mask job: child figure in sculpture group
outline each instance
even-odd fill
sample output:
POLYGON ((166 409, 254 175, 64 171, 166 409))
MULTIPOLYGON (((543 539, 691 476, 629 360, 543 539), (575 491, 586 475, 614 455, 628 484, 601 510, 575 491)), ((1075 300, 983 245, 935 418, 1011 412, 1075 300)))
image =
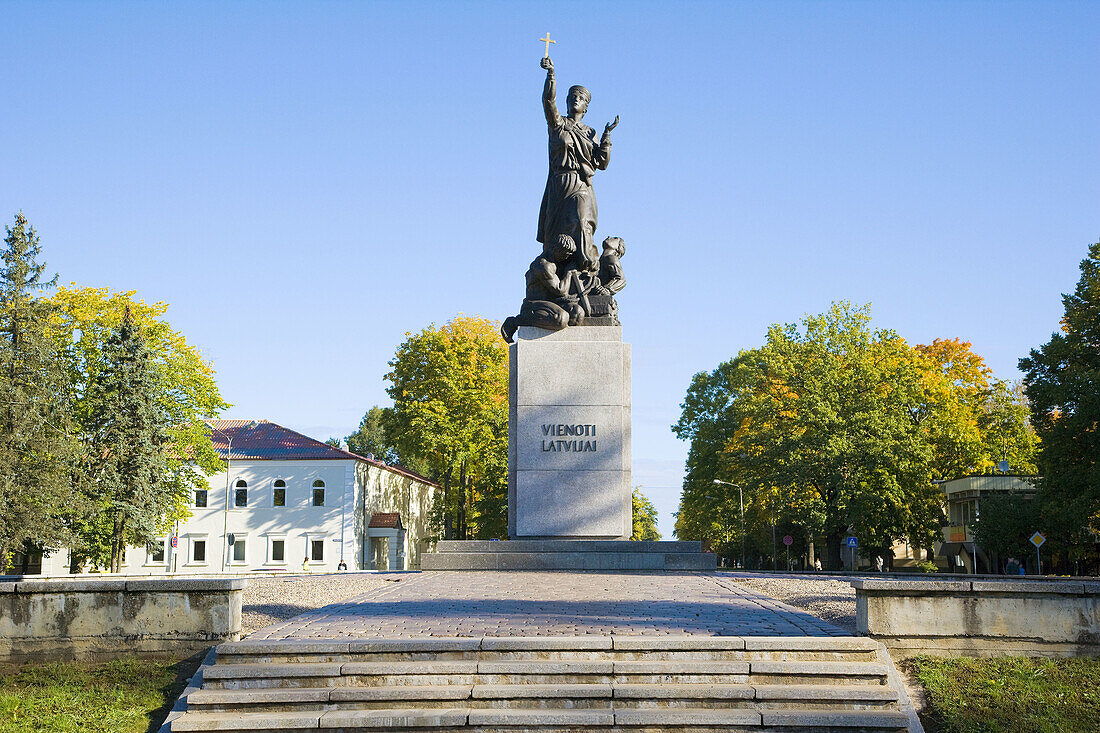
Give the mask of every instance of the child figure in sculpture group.
POLYGON ((603 252, 600 258, 599 275, 599 285, 593 291, 597 294, 613 295, 622 290, 626 283, 620 258, 625 255, 625 241, 620 237, 607 237, 603 242, 603 252))

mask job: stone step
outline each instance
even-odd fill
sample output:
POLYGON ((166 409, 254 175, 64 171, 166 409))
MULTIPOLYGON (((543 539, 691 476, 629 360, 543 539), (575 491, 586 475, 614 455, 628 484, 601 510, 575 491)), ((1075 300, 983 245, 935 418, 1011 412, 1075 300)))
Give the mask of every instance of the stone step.
POLYGON ((370 639, 348 642, 296 642, 292 640, 256 641, 248 640, 218 645, 219 664, 264 663, 455 660, 509 661, 528 660, 594 661, 599 660, 715 660, 872 661, 878 658, 875 641, 860 637, 619 637, 586 636, 582 637, 505 637, 434 639, 370 639))
POLYGON ((557 685, 522 684, 518 685, 459 685, 376 687, 318 687, 233 690, 207 689, 194 692, 188 699, 189 709, 217 712, 238 712, 389 708, 397 704, 412 704, 424 708, 452 708, 458 705, 474 708, 588 708, 613 706, 617 708, 768 708, 836 710, 849 709, 897 709, 898 695, 891 687, 864 685, 805 685, 689 684, 561 684, 557 685))
POLYGON ((217 664, 207 670, 204 679, 205 686, 211 689, 244 689, 290 687, 350 686, 516 684, 586 684, 597 683, 672 684, 732 683, 778 684, 884 685, 887 681, 887 669, 883 664, 872 662, 762 660, 738 661, 650 660, 545 661, 418 660, 404 661, 217 664))
POLYGON ((888 711, 862 711, 858 712, 811 710, 792 711, 772 710, 599 709, 581 710, 500 710, 457 708, 392 708, 388 709, 311 712, 277 712, 220 714, 188 712, 172 722, 172 731, 219 731, 230 733, 264 730, 305 731, 415 730, 420 732, 455 730, 473 731, 563 733, 591 729, 614 731, 816 731, 820 733, 862 731, 876 733, 906 730, 910 719, 904 713, 888 711))
POLYGON ((384 729, 424 733, 462 730, 483 733, 576 733, 593 730, 639 733, 725 731, 848 731, 908 731, 912 710, 879 643, 860 637, 673 637, 585 636, 553 637, 422 638, 291 641, 247 640, 220 645, 215 665, 205 668, 202 689, 190 693, 187 712, 173 722, 171 730, 371 731, 384 729))

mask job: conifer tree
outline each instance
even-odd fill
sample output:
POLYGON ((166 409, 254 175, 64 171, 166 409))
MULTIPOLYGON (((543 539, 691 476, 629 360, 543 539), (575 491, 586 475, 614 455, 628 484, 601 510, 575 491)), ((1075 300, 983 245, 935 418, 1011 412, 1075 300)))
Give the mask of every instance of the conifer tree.
POLYGON ((1069 560, 1097 560, 1085 556, 1085 548, 1093 545, 1095 533, 1100 531, 1100 367, 1100 242, 1091 245, 1086 259, 1081 262, 1081 277, 1074 293, 1063 295, 1064 313, 1060 333, 1054 333, 1049 341, 1020 362, 1034 426, 1040 440, 1040 454, 1037 462, 1040 474, 1040 500, 1044 529, 1051 533, 1055 551, 1065 550, 1069 560))
POLYGON ((104 345, 105 369, 89 384, 91 411, 86 425, 89 459, 87 488, 95 498, 97 510, 85 526, 84 548, 99 563, 109 558, 110 571, 119 572, 126 546, 148 544, 164 532, 170 514, 179 501, 169 477, 166 448, 169 439, 170 417, 158 398, 159 383, 151 352, 127 307, 121 324, 104 345))
POLYGON ((75 448, 72 426, 67 359, 47 330, 52 305, 36 296, 39 291, 55 286, 56 277, 45 281, 46 263, 37 261, 41 252, 37 234, 20 211, 13 227, 7 227, 0 274, 0 570, 6 567, 12 552, 28 549, 47 550, 66 542, 65 516, 76 507, 71 471, 75 448))

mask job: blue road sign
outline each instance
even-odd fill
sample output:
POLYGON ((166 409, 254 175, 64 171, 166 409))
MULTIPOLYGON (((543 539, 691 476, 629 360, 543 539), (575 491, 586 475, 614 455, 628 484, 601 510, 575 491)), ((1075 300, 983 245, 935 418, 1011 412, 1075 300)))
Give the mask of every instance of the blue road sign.
POLYGON ((852 548, 858 547, 858 541, 857 537, 853 536, 846 537, 846 546, 852 548))

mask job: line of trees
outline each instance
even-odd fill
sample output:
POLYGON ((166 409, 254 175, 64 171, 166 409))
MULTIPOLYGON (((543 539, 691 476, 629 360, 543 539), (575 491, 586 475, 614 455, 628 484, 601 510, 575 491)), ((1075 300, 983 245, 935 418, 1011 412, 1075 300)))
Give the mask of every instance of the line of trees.
POLYGON ((742 519, 746 530, 749 560, 767 557, 778 563, 777 536, 792 535, 796 554, 823 555, 827 568, 840 568, 842 538, 854 531, 866 553, 884 553, 897 539, 930 550, 942 519, 941 493, 933 481, 989 470, 1005 459, 1019 472, 1033 471, 1037 440, 1027 421, 1027 407, 1020 390, 996 378, 967 342, 939 339, 928 345, 911 346, 893 330, 871 328, 870 308, 839 302, 824 314, 806 317, 800 324, 773 325, 761 347, 744 350, 711 372, 697 373, 690 384, 674 433, 690 443, 683 493, 674 531, 680 539, 701 539, 727 558, 740 557, 742 519), (738 485, 745 500, 742 518, 738 492, 714 479, 738 485))
POLYGON ((218 393, 211 368, 162 317, 167 307, 164 303, 146 305, 131 292, 114 293, 105 288, 57 287, 57 276, 47 279, 39 238, 22 212, 6 230, 0 275, 0 568, 6 568, 14 553, 30 554, 71 548, 71 571, 87 568, 119 570, 126 546, 141 546, 162 535, 174 521, 188 516, 192 489, 205 485, 205 476, 223 467, 202 421, 228 406, 218 393))

